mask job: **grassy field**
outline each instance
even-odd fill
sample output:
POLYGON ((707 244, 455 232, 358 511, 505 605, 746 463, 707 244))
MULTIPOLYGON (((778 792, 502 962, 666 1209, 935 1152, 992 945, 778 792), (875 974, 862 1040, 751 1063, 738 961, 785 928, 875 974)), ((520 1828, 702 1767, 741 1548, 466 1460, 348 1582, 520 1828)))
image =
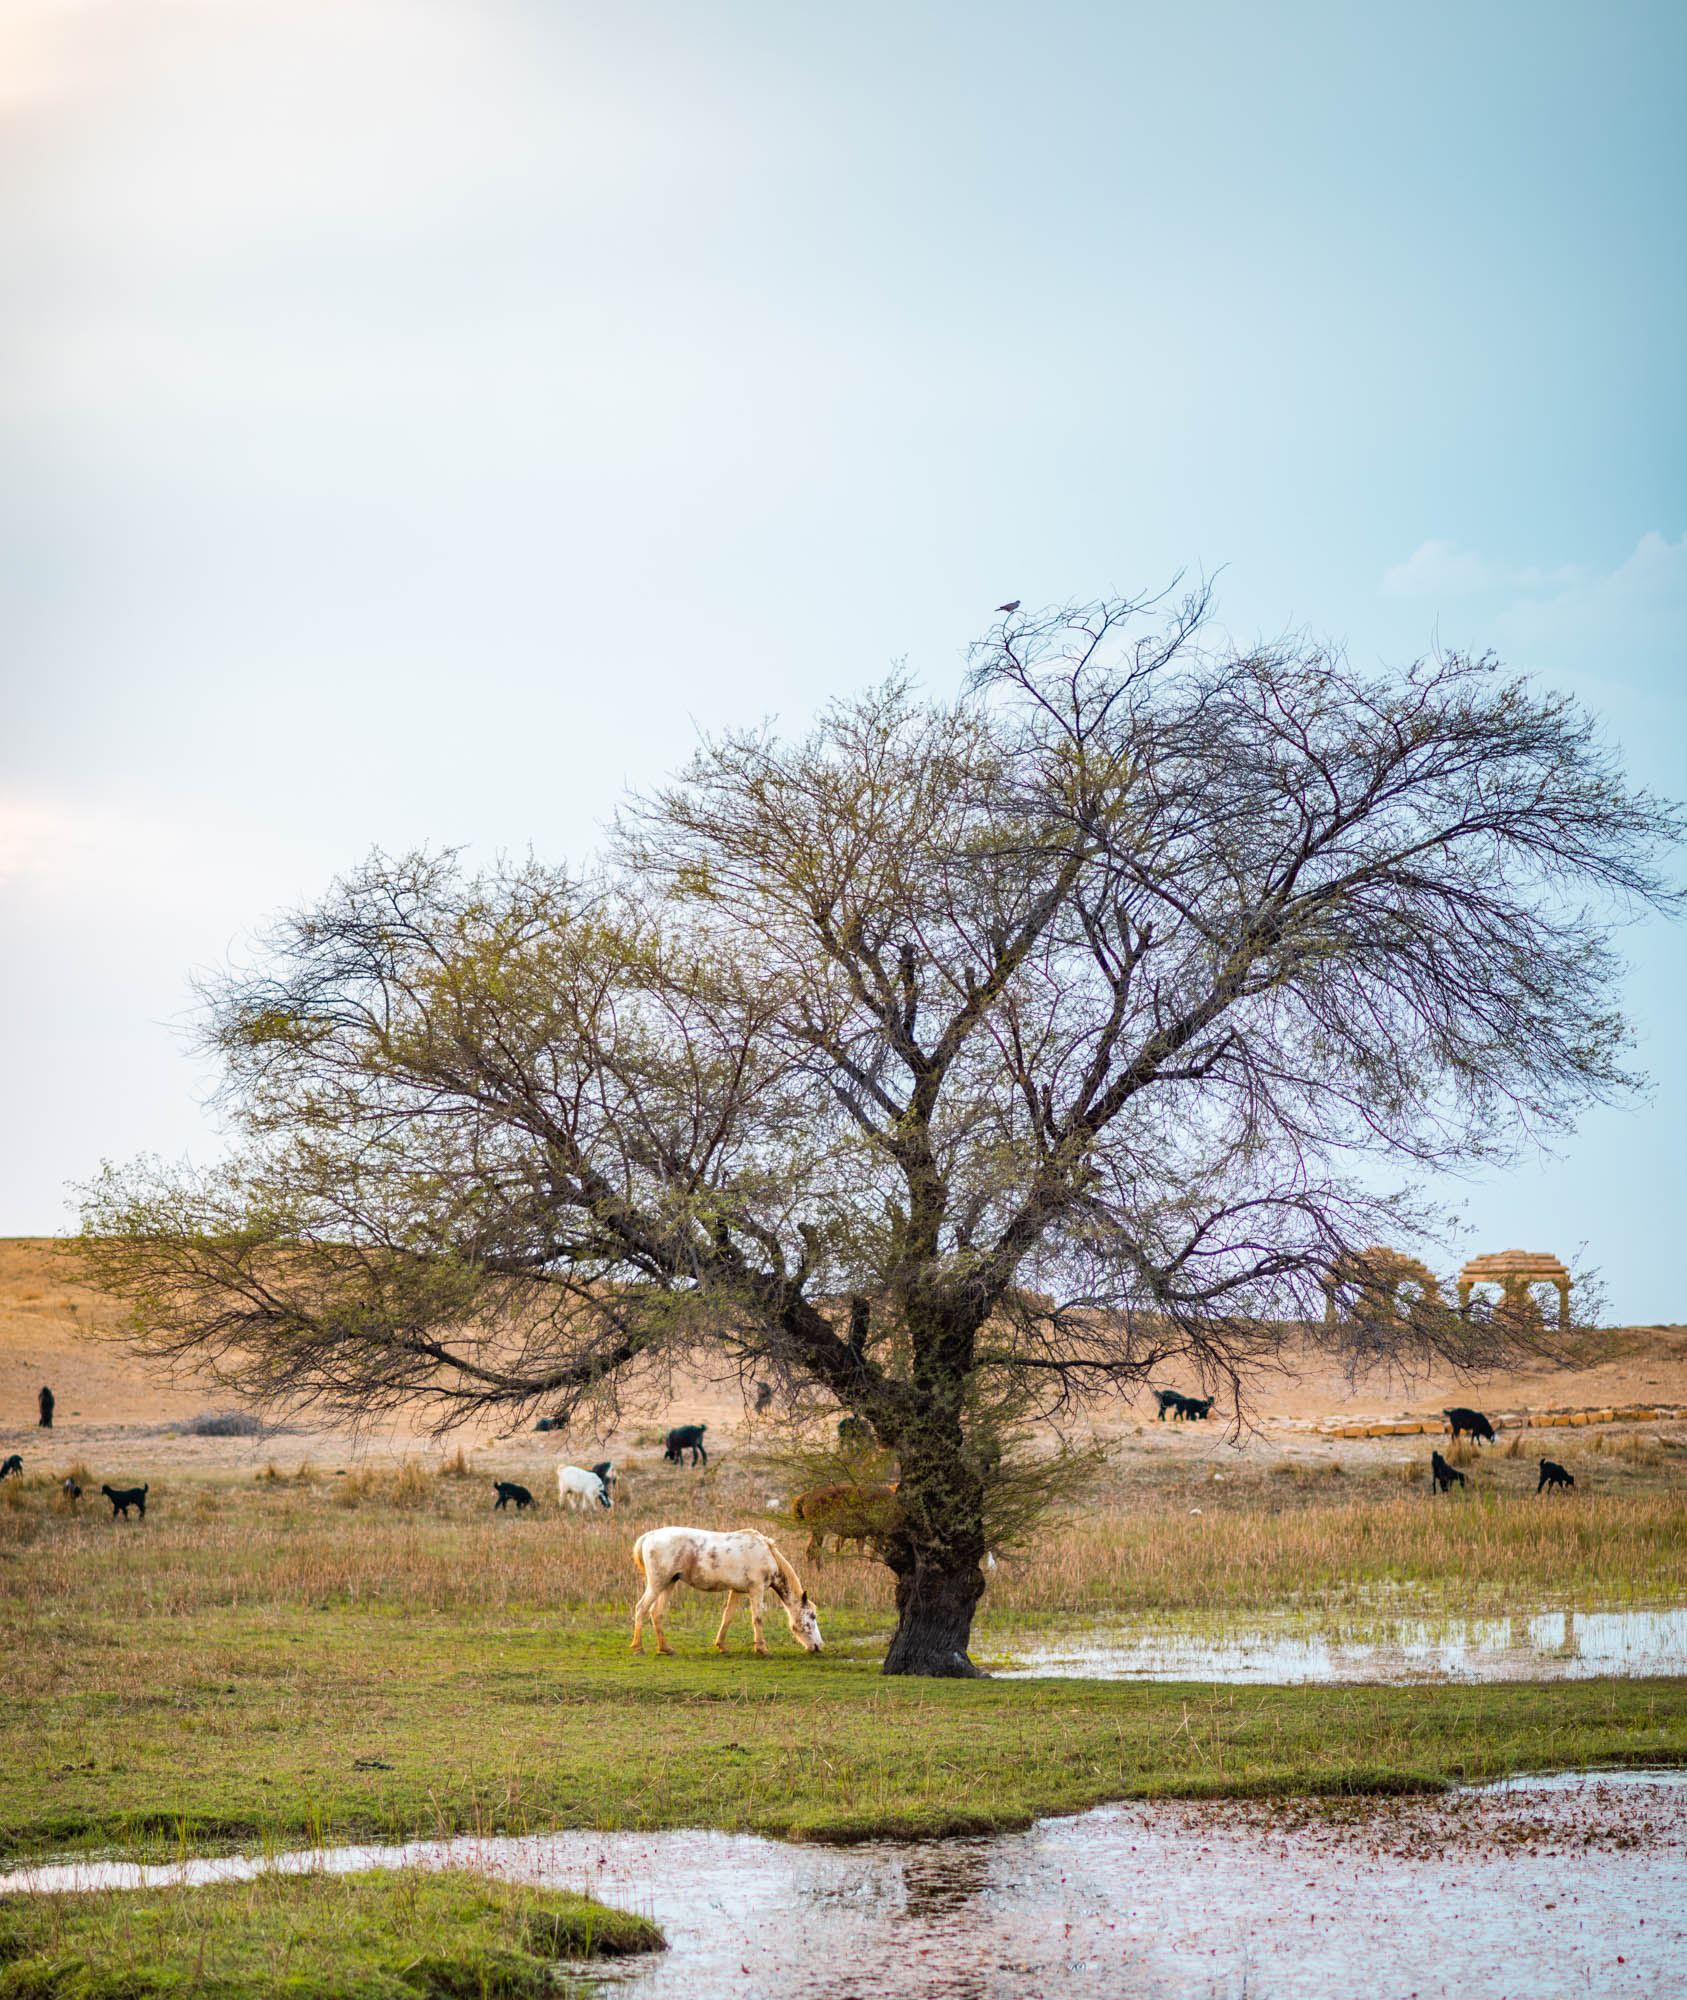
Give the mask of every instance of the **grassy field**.
POLYGON ((211 2000, 242 2000, 284 1992, 300 2000, 320 1994, 342 2000, 536 2000, 571 1990, 556 1977, 562 1965, 662 1948, 662 1934, 650 1921, 577 1895, 532 1889, 461 1872, 372 1871, 344 1876, 265 1874, 247 1884, 0 1898, 0 2000, 144 2000, 191 1992, 211 2000))
MULTIPOLYGON (((875 1671, 890 1624, 887 1577, 873 1565, 835 1560, 809 1573, 829 1645, 820 1659, 799 1654, 770 1607, 770 1660, 749 1658, 747 1625, 724 1661, 707 1649, 719 1605, 682 1594, 671 1661, 626 1652, 633 1536, 658 1520, 765 1523, 766 1485, 751 1471, 645 1473, 613 1516, 491 1515, 488 1478, 440 1476, 413 1463, 394 1472, 227 1480, 159 1476, 145 1523, 112 1523, 97 1496, 73 1512, 46 1477, 0 1487, 0 1626, 9 1698, 0 1707, 0 1853, 12 1858, 99 1847, 144 1854, 469 1830, 708 1825, 818 1838, 995 1828, 1125 1795, 1383 1791, 1584 1762, 1687 1761, 1687 1683, 1667 1680, 1444 1687, 1255 1688, 1065 1682, 887 1683, 875 1671)), ((1003 1562, 974 1649, 986 1655, 1018 1631, 1097 1617, 1219 1616, 1371 1603, 1390 1592, 1428 1610, 1687 1603, 1687 1506, 1669 1456, 1611 1490, 1537 1502, 1492 1458, 1471 1494, 1436 1503, 1393 1472, 1209 1478, 1195 1516, 1186 1490, 1104 1487, 1029 1560, 1003 1562)))

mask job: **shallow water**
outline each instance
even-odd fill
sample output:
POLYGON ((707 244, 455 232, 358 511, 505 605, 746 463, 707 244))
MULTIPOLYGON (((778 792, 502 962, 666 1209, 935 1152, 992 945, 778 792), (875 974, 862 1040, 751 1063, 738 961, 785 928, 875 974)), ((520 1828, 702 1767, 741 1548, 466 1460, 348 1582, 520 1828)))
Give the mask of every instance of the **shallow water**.
POLYGON ((1378 1618, 1304 1626, 1274 1624, 1212 1636, 1178 1627, 1089 1628, 1077 1634, 1015 1644, 995 1671, 1002 1676, 1205 1681, 1274 1684, 1333 1682, 1489 1681, 1687 1674, 1687 1608, 1607 1612, 1558 1611, 1500 1618, 1378 1618))
MULTIPOLYGON (((511 1878, 581 1888, 656 1917, 673 1949, 604 1975, 630 1999, 779 2000, 1022 2000, 1031 1995, 1114 2000, 1553 2000, 1559 1995, 1671 1997, 1687 1988, 1687 1773, 1629 1773, 1510 1784, 1438 1798, 1321 1805, 1167 1803, 1108 1807, 993 1840, 873 1844, 839 1851, 707 1832, 554 1835, 338 1850, 283 1858, 282 1867, 469 1864, 511 1878)), ((0 1892, 251 1876, 263 1863, 236 1859, 141 1871, 125 1864, 81 1864, 0 1878, 0 1892)))

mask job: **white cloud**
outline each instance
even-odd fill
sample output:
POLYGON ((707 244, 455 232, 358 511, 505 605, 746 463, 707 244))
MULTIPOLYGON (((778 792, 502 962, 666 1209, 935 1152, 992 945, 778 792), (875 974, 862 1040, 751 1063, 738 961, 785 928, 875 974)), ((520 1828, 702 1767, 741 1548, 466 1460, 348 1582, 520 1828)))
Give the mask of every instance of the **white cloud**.
POLYGON ((1638 658, 1660 667, 1687 665, 1687 533, 1674 542, 1656 530, 1646 533, 1626 560, 1611 572, 1559 571, 1534 582, 1538 572, 1524 572, 1509 580, 1518 595, 1497 621, 1508 650, 1553 664, 1619 655, 1638 658))
POLYGON ((1459 550, 1452 542, 1434 539, 1423 542, 1406 561, 1389 568, 1383 578, 1382 588, 1387 595, 1447 597, 1469 595, 1491 586, 1496 576, 1491 566, 1473 553, 1459 550))
POLYGON ((17 921, 37 924, 44 912, 75 916, 96 929, 117 919, 206 923, 226 938, 273 907, 328 879, 335 861, 323 846, 295 834, 285 839, 250 816, 201 801, 190 816, 141 797, 104 801, 16 793, 0 797, 0 909, 17 921))
POLYGON ((107 11, 98 0, 0 0, 0 117, 29 111, 65 96, 78 65, 78 45, 87 41, 91 16, 98 17, 107 11))
POLYGON ((229 828, 219 827, 215 839, 196 838, 191 830, 151 811, 120 805, 17 795, 0 798, 0 887, 52 896, 79 897, 108 891, 130 902, 177 879, 186 864, 201 846, 214 863, 227 853, 229 828))
POLYGON ((1683 788, 1682 755, 1687 709, 1687 534, 1675 540, 1651 530, 1622 564, 1607 572, 1587 571, 1534 592, 1522 588, 1492 622, 1497 649, 1515 666, 1544 673, 1573 690, 1610 721, 1648 781, 1678 794, 1683 788))
POLYGON ((125 258, 151 279, 159 258, 179 257, 190 272, 207 256, 251 260, 255 252, 296 246, 306 256, 429 238, 468 209, 486 220, 521 209, 528 225, 658 192, 687 166, 692 127, 685 104, 654 75, 641 93, 606 73, 591 34, 573 22, 554 33, 510 0, 312 0, 0 0, 0 95, 52 119, 57 235, 73 247, 125 258))
POLYGON ((1609 570, 1587 565, 1508 567, 1446 541, 1425 541, 1409 559, 1385 572, 1383 592, 1427 607, 1435 618, 1435 643, 1450 650, 1495 651, 1510 668, 1538 675, 1576 695, 1605 720, 1623 745, 1633 770, 1649 783, 1678 796, 1686 788, 1682 753, 1687 740, 1687 534, 1674 538, 1653 529, 1644 534, 1626 558, 1609 570))
POLYGON ((0 883, 56 877, 71 858, 85 855, 95 843, 91 827, 58 808, 33 802, 0 799, 0 883))
POLYGON ((1584 605, 1631 606, 1652 602, 1677 617, 1687 596, 1687 534, 1674 543, 1656 529, 1644 534, 1632 554, 1612 572, 1600 572, 1585 565, 1509 568, 1447 540, 1427 539, 1406 560, 1385 570, 1381 589, 1389 596, 1462 597, 1485 593, 1506 593, 1539 614, 1542 624, 1584 605))

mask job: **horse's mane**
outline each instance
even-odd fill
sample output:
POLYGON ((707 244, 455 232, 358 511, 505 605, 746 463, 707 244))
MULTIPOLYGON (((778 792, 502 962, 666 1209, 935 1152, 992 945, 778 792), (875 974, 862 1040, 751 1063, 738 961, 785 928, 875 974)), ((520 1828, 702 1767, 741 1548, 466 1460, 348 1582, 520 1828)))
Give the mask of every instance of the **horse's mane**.
POLYGON ((762 1538, 773 1555, 780 1571, 780 1580, 773 1587, 782 1600, 787 1600, 792 1595, 800 1602, 805 1593, 801 1580, 794 1568, 770 1536, 762 1534, 762 1538))

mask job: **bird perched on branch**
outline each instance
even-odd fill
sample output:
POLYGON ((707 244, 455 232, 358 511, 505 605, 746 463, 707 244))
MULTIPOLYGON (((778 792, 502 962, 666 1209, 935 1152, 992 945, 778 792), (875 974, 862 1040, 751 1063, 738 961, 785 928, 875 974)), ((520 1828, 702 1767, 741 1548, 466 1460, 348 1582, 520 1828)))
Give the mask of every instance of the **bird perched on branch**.
POLYGON ((1016 611, 1019 607, 1021 600, 1015 599, 995 607, 998 612, 1010 614, 1016 611))

